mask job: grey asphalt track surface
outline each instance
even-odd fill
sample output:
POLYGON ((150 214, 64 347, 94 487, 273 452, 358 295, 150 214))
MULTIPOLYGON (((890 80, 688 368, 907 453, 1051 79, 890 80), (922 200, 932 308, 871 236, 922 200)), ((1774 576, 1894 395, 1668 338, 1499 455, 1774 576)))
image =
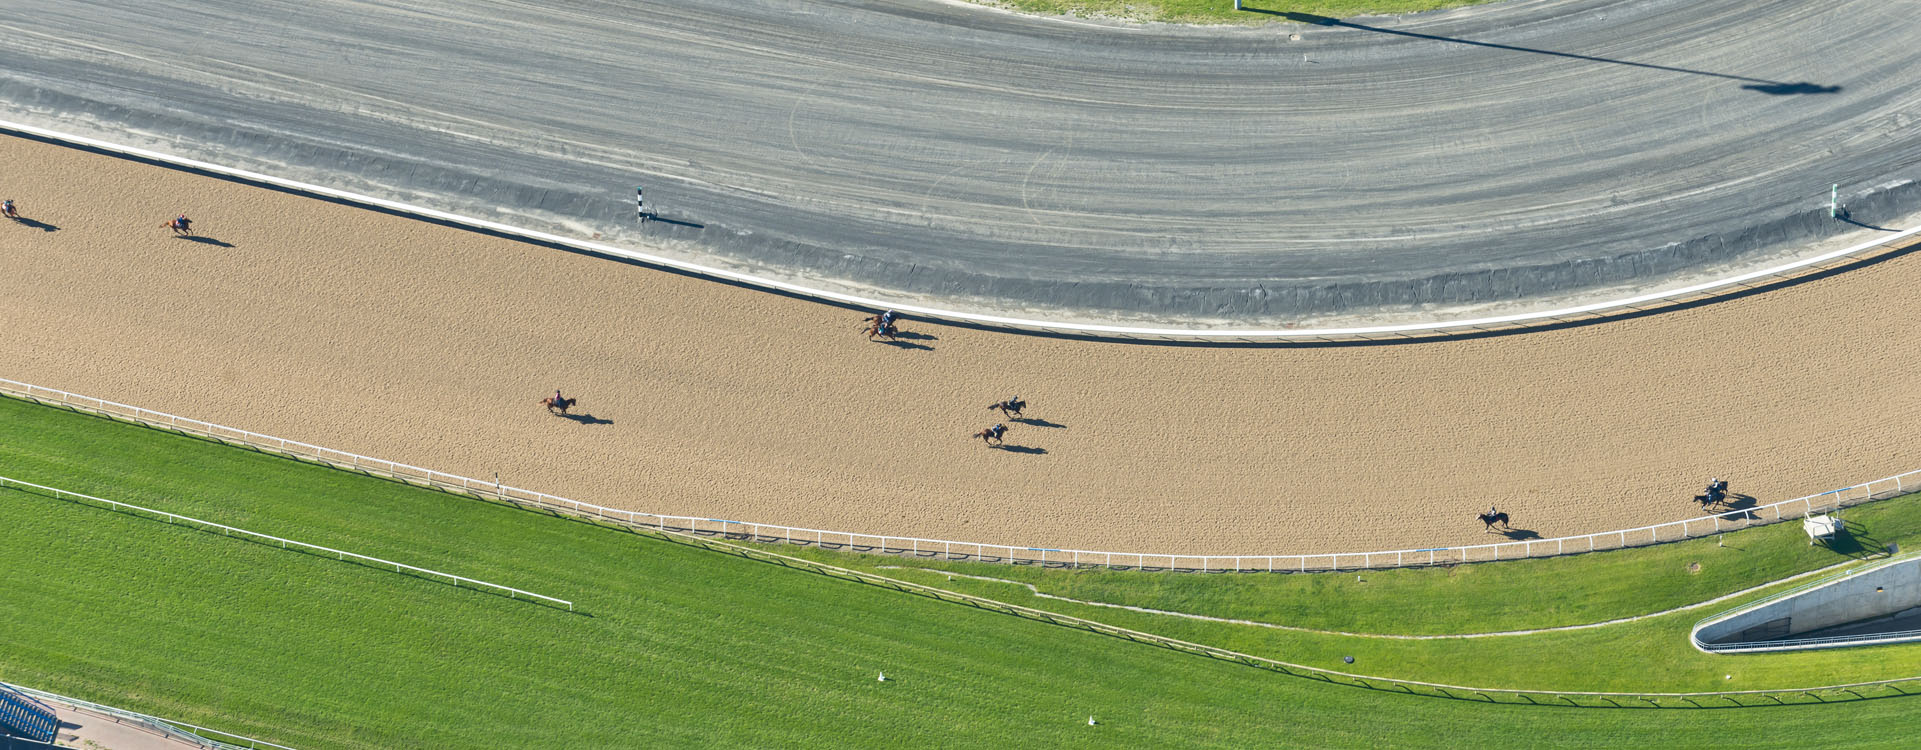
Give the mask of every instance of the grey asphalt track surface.
POLYGON ((1031 18, 931 0, 307 0, 295 4, 238 0, 0 0, 0 101, 12 119, 333 186, 818 284, 974 309, 1113 319, 1290 320, 1320 315, 1435 314, 1449 306, 1658 285, 1678 275, 1767 261, 1853 226, 1826 218, 1829 184, 1840 183, 1854 220, 1873 225, 1920 207, 1921 0, 1528 0, 1404 18, 1337 21, 1274 11, 1293 23, 1254 28, 1129 27, 1031 18), (636 224, 631 187, 640 183, 665 221, 636 224))

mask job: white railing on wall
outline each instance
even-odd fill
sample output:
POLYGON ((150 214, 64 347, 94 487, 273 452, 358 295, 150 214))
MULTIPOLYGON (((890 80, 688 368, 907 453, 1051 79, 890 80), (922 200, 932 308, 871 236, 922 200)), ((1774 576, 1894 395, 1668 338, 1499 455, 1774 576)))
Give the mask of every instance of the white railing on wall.
POLYGON ((1921 469, 1799 498, 1643 527, 1556 538, 1517 540, 1476 545, 1365 552, 1282 555, 1206 555, 1114 552, 982 543, 836 531, 696 516, 669 515, 613 508, 281 438, 2 378, 0 393, 204 437, 473 496, 538 507, 617 524, 858 551, 996 563, 1151 570, 1307 572, 1440 565, 1555 556, 1643 546, 1704 536, 1843 508, 1914 491, 1908 484, 1921 481, 1921 469))
POLYGON ((204 748, 215 750, 261 750, 266 747, 281 750, 296 750, 291 747, 253 738, 152 716, 19 685, 0 683, 6 687, 45 702, 60 704, 126 721, 166 737, 204 748), (204 735, 218 735, 234 742, 208 738, 204 735), (244 746, 234 743, 245 742, 244 746))
POLYGON ((1168 341, 1271 343, 1325 341, 1388 340, 1448 336, 1568 323, 1689 303, 1807 275, 1905 246, 1905 242, 1921 232, 1921 226, 1794 262, 1673 289, 1547 311, 1434 322, 1338 328, 1258 330, 1221 330, 1136 327, 1045 321, 941 309, 834 292, 447 212, 18 123, 0 120, 0 128, 54 141, 116 153, 409 215, 640 262, 645 264, 822 301, 874 309, 891 309, 929 319, 997 328, 1091 337, 1168 341))

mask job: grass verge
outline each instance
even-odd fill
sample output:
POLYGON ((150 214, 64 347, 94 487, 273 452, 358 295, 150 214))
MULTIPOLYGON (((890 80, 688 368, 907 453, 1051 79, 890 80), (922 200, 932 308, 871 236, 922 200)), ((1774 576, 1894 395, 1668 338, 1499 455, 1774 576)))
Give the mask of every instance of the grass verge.
MULTIPOLYGON (((0 609, 0 678, 307 748, 738 746, 937 744, 949 746, 1490 746, 1589 747, 1637 741, 1699 746, 1881 746, 1918 726, 1910 703, 1900 700, 1721 711, 1581 710, 1488 705, 1337 687, 833 579, 7 399, 0 399, 1 474, 575 599, 578 614, 16 491, 0 491, 0 561, 7 583, 0 609)), ((1614 654, 1563 654, 1597 663, 1614 654)))

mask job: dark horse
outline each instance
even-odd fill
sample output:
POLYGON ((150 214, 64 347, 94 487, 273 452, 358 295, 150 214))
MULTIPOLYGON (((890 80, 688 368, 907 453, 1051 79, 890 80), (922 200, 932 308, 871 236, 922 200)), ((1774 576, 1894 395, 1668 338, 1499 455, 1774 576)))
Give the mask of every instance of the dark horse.
POLYGON ((1477 518, 1485 524, 1487 533, 1493 533, 1495 524, 1500 524, 1503 530, 1509 529, 1509 519, 1508 514, 1501 512, 1490 512, 1486 513, 1477 514, 1477 518))
POLYGON ((557 413, 565 416, 571 408, 577 403, 577 398, 563 398, 557 395, 544 398, 539 402, 544 406, 552 413, 557 413))
POLYGON ((991 427, 983 429, 973 435, 972 437, 981 439, 990 446, 1004 443, 1003 437, 1008 428, 1003 424, 996 424, 991 427))
POLYGON ((1016 418, 1020 418, 1026 403, 1017 396, 1004 401, 991 404, 987 408, 990 410, 998 410, 1002 411, 1005 417, 1016 418))
POLYGON ((1726 504, 1728 494, 1728 482, 1715 478, 1707 485, 1705 493, 1694 496, 1695 501, 1701 505, 1704 510, 1710 506, 1726 504))

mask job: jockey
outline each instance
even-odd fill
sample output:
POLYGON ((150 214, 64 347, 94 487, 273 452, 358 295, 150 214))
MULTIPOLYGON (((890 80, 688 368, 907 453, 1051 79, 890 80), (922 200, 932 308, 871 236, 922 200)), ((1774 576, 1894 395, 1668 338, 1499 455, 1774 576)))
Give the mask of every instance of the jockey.
POLYGON ((564 401, 560 391, 557 389, 553 397, 554 404, 558 404, 564 401))
POLYGON ((996 440, 1000 440, 1008 428, 1003 424, 998 423, 991 428, 990 429, 990 435, 996 440))
POLYGON ((892 326, 898 316, 896 312, 892 310, 887 310, 880 314, 878 321, 878 326, 882 331, 892 326))
POLYGON ((9 217, 18 217, 15 202, 11 199, 7 199, 0 203, 0 212, 9 217))
POLYGON ((1486 515, 1490 517, 1497 515, 1496 507, 1491 505, 1489 510, 1486 515))

